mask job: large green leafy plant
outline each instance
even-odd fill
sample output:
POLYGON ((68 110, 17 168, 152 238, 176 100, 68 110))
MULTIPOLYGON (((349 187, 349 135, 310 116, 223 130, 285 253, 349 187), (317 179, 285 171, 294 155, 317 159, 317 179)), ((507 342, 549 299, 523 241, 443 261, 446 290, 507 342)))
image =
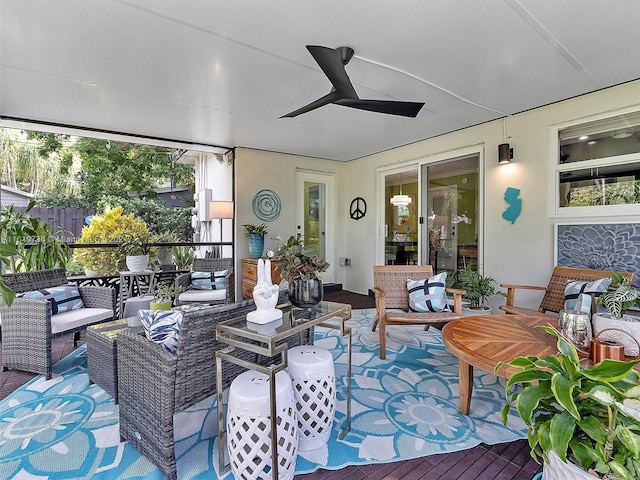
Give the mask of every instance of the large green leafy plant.
POLYGON ((640 292, 633 287, 629 278, 623 276, 620 272, 612 271, 611 276, 612 282, 607 288, 605 292, 600 296, 599 300, 612 315, 617 318, 621 318, 626 310, 635 305, 640 305, 640 292))
POLYGON ((496 281, 493 277, 487 276, 473 269, 471 265, 457 272, 457 281, 455 286, 466 291, 465 299, 469 301, 471 309, 480 309, 486 306, 489 298, 493 296, 505 296, 504 292, 497 290, 496 285, 496 281))
POLYGON ((318 247, 315 245, 304 245, 302 238, 291 236, 285 243, 280 238, 276 238, 280 245, 276 254, 277 258, 276 263, 281 270, 281 278, 285 278, 289 280, 304 280, 317 279, 322 280, 322 275, 328 268, 330 264, 318 256, 318 247))
MULTIPOLYGON (((631 480, 640 478, 640 374, 633 369, 640 361, 628 362, 609 360, 590 366, 582 364, 575 347, 551 327, 540 327, 557 337, 558 354, 540 358, 532 356, 517 357, 507 365, 522 369, 511 376, 506 385, 507 402, 502 411, 502 419, 505 425, 511 408, 516 408, 520 416, 529 428, 528 440, 533 459, 542 458, 546 460, 552 450, 564 463, 569 459, 594 475, 601 474, 602 478, 631 480)), ((500 362, 496 370, 503 366, 500 362)))
POLYGON ((12 272, 48 269, 59 267, 64 268, 71 255, 69 247, 58 238, 47 223, 30 215, 29 211, 34 207, 35 203, 31 202, 23 212, 16 211, 12 205, 0 211, 0 230, 2 234, 2 242, 14 249, 14 253, 9 257, 6 263, 12 272))

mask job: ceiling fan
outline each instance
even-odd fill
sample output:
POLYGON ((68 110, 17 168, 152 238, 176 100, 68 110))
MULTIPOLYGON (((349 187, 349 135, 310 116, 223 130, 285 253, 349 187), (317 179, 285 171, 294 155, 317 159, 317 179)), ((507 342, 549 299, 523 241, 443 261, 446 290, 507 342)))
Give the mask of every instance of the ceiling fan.
POLYGON ((279 118, 292 118, 331 103, 358 109, 388 114, 415 118, 425 103, 364 99, 359 98, 346 72, 345 67, 354 55, 354 50, 349 47, 341 47, 334 49, 322 46, 308 45, 306 47, 327 77, 333 86, 329 93, 305 106, 284 115, 279 118))

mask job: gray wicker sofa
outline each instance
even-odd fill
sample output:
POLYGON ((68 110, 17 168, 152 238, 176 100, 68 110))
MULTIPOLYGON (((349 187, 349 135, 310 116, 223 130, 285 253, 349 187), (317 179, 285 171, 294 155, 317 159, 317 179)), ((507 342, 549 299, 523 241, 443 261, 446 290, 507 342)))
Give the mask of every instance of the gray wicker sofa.
MULTIPOLYGON (((116 292, 114 288, 94 286, 82 286, 78 288, 84 306, 78 309, 52 315, 52 307, 50 302, 44 299, 16 298, 10 308, 0 301, 0 317, 2 337, 2 364, 4 372, 10 368, 46 375, 47 381, 52 375, 51 339, 62 334, 74 333, 74 346, 78 343, 79 333, 89 325, 111 320, 115 318, 116 306, 116 292)), ((18 294, 69 284, 63 268, 6 274, 2 276, 6 285, 18 294)))
MULTIPOLYGON (((174 430, 173 415, 216 393, 215 364, 215 352, 224 346, 215 340, 215 324, 247 313, 256 309, 252 299, 240 303, 208 307, 184 313, 179 338, 177 353, 171 354, 155 343, 131 331, 125 331, 118 336, 117 354, 118 358, 118 392, 121 439, 128 441, 157 466, 171 480, 177 479, 174 443, 174 430)), ((223 382, 227 387, 235 377, 244 371, 243 367, 224 362, 223 382)), ((302 339, 303 343, 313 343, 313 329, 302 339)), ((254 362, 258 360, 255 354, 246 353, 245 358, 254 362)), ((300 343, 296 335, 290 339, 290 347, 300 343)), ((263 357, 259 361, 264 364, 270 364, 271 360, 263 357)), ((283 310, 291 308, 289 304, 283 310)))

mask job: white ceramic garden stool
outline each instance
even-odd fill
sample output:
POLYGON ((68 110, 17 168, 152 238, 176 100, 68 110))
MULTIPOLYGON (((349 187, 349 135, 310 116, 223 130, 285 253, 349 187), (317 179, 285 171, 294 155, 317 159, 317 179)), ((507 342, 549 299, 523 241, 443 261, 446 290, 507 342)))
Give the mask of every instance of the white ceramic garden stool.
MULTIPOLYGON (((236 479, 250 480, 271 479, 272 454, 269 388, 269 376, 250 370, 241 374, 233 380, 229 389, 227 420, 227 447, 232 471, 236 479)), ((285 371, 281 371, 276 374, 276 392, 278 455, 278 480, 288 480, 294 478, 298 443, 294 394, 290 379, 285 371)))
POLYGON ((312 345, 294 347, 288 350, 288 365, 287 370, 292 382, 296 402, 299 442, 298 447, 299 451, 307 451, 314 450, 328 443, 335 413, 336 395, 336 385, 334 364, 331 354, 328 350, 312 345))

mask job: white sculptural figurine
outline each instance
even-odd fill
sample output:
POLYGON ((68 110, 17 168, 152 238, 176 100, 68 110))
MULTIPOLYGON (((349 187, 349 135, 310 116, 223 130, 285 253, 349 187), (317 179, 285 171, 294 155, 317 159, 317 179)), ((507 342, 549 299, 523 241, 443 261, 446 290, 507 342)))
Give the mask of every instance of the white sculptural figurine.
POLYGON ((247 321, 259 324, 264 324, 281 319, 283 314, 281 310, 274 308, 278 301, 279 291, 279 285, 272 285, 271 276, 271 266, 269 258, 265 261, 258 258, 258 271, 257 282, 253 290, 253 297, 257 310, 247 314, 247 321))

